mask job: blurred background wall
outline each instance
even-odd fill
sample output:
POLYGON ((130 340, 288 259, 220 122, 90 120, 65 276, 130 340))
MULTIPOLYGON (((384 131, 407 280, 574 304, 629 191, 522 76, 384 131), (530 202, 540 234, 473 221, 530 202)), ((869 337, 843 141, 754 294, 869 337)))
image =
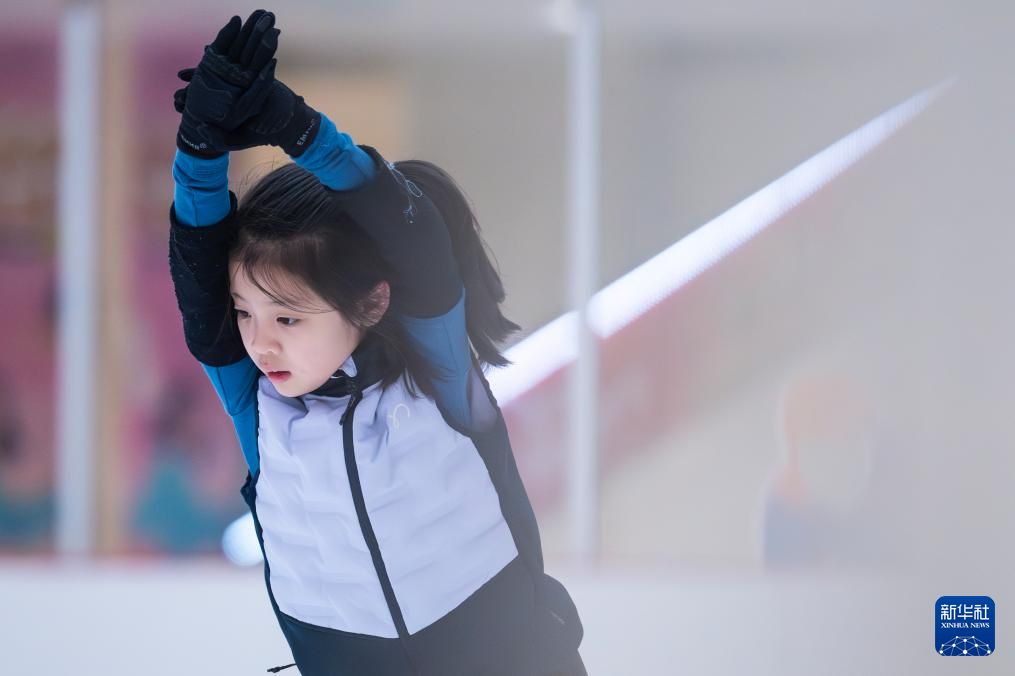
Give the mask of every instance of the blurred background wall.
MULTIPOLYGON (((592 558, 572 551, 574 519, 567 509, 566 367, 546 375, 504 406, 515 450, 541 525, 548 568, 571 587, 587 628, 581 651, 592 673, 952 673, 931 649, 931 605, 941 595, 987 594, 1005 611, 1011 593, 1012 427, 1015 322, 1009 309, 1010 198, 1014 164, 1012 6, 1005 2, 601 2, 599 287, 605 287, 771 184, 805 161, 910 98, 938 85, 936 97, 886 139, 600 345, 598 541, 592 558)), ((98 229, 94 554, 62 558, 56 546, 57 280, 61 22, 70 6, 53 2, 15 3, 7 14, 0 54, 7 65, 0 94, 0 309, 0 590, 9 608, 0 618, 0 652, 17 667, 55 674, 95 663, 95 673, 174 672, 195 661, 224 674, 289 662, 256 567, 235 567, 222 555, 221 534, 246 511, 238 492, 246 470, 231 426, 203 373, 186 351, 165 258, 177 116, 171 105, 177 70, 196 64, 203 46, 232 14, 247 15, 256 5, 185 0, 174 4, 99 2, 101 20, 98 229)), ((506 283, 506 314, 524 327, 509 343, 519 344, 571 308, 567 296, 568 97, 574 12, 561 2, 301 2, 274 8, 281 29, 278 76, 359 142, 376 146, 388 159, 426 158, 446 168, 468 193, 506 283)), ((230 187, 238 193, 285 155, 262 149, 233 154, 230 187)), ((1003 618, 999 653, 966 668, 982 673, 1010 672, 1003 618)), ((659 292, 646 285, 638 304, 659 292)))

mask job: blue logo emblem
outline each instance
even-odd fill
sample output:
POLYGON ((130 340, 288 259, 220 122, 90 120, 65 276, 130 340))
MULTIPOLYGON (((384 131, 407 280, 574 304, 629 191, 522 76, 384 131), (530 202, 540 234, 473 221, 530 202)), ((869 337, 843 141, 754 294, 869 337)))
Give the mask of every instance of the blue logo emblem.
POLYGON ((993 600, 986 596, 943 596, 935 603, 936 631, 936 651, 943 656, 986 656, 992 654, 995 649, 995 625, 996 609, 993 600))

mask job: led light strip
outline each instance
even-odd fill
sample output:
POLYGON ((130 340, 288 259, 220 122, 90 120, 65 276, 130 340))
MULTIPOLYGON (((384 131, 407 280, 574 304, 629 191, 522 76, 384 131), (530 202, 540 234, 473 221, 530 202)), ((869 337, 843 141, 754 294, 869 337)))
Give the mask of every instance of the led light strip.
MULTIPOLYGON (((696 229, 663 251, 611 283, 590 299, 589 316, 593 333, 606 339, 632 322, 780 218, 846 170, 912 120, 956 80, 954 76, 898 104, 813 156, 782 176, 696 229)), ((492 368, 486 374, 500 406, 505 405, 577 357, 576 333, 577 312, 569 311, 545 325, 507 350, 505 354, 514 364, 501 368, 492 368)))

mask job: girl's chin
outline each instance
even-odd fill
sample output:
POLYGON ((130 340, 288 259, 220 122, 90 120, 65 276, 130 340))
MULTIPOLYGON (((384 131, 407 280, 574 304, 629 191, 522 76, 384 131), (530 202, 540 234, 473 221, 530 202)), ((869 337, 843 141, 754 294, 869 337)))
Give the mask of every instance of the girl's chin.
POLYGON ((285 379, 269 378, 269 379, 277 391, 282 394, 293 397, 303 393, 299 390, 301 386, 290 377, 284 378, 285 379))

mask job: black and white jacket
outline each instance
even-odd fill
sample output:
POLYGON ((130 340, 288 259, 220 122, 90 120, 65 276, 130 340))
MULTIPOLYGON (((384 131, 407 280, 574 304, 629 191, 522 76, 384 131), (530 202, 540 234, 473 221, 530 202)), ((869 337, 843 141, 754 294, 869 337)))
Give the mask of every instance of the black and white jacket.
POLYGON ((464 314, 465 295, 440 216, 429 200, 369 146, 358 146, 374 163, 375 175, 356 189, 333 191, 351 216, 377 240, 389 261, 423 251, 446 258, 406 272, 435 271, 440 279, 416 280, 416 286, 444 296, 430 303, 444 308, 457 295, 452 309, 435 317, 404 316, 403 325, 444 368, 458 360, 461 379, 460 397, 412 398, 401 380, 381 390, 382 352, 374 341, 366 338, 329 382, 314 392, 294 398, 281 395, 250 359, 238 338, 224 344, 218 328, 224 314, 228 283, 225 255, 234 226, 237 199, 231 191, 229 215, 214 224, 198 226, 180 222, 175 206, 170 211, 170 265, 189 348, 210 379, 234 425, 249 470, 241 492, 251 512, 262 551, 268 596, 303 676, 411 674, 430 675, 547 674, 573 663, 583 630, 573 600, 560 582, 545 573, 537 523, 514 459, 503 416, 466 339, 464 314), (413 219, 410 237, 405 220, 413 219))

